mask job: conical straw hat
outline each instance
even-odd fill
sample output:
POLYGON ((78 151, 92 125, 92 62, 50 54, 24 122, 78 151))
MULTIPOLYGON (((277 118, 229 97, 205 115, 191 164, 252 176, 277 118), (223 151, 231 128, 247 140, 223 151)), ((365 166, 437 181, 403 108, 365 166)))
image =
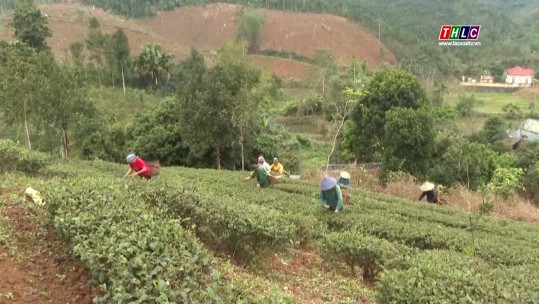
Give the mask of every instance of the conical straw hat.
POLYGON ((427 191, 433 190, 435 186, 434 184, 429 182, 425 182, 424 184, 420 186, 420 190, 424 192, 427 191))
POLYGON ((320 190, 324 191, 334 188, 337 183, 336 179, 332 177, 328 176, 326 176, 321 180, 320 185, 320 190))
POLYGON ((345 179, 350 179, 350 174, 348 172, 344 171, 343 170, 340 174, 340 178, 341 177, 345 179))

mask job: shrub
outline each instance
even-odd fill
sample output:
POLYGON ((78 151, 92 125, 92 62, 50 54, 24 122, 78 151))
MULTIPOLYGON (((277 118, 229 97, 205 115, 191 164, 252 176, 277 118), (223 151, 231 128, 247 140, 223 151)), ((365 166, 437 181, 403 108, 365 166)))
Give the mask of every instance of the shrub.
POLYGON ((472 258, 461 254, 441 251, 429 251, 417 255, 409 261, 409 266, 403 269, 386 271, 381 274, 377 286, 380 289, 376 299, 381 303, 536 303, 538 292, 539 273, 537 267, 497 268, 492 268, 481 260, 472 258))
POLYGON ((324 234, 321 241, 321 246, 326 255, 335 258, 343 258, 355 276, 355 266, 360 266, 363 270, 363 279, 370 282, 374 281, 380 271, 393 260, 401 254, 402 246, 398 247, 385 240, 376 238, 371 236, 363 235, 359 232, 355 231, 345 231, 341 232, 324 234))
POLYGON ((221 266, 211 253, 204 248, 191 231, 183 228, 179 219, 172 218, 160 210, 132 197, 127 190, 130 186, 141 183, 134 182, 130 185, 116 179, 106 178, 95 179, 85 178, 72 181, 60 181, 52 184, 45 192, 56 228, 72 245, 73 253, 83 261, 91 274, 93 283, 99 284, 104 293, 95 299, 93 303, 144 303, 148 302, 167 303, 286 303, 290 302, 287 296, 277 292, 265 297, 250 294, 245 284, 233 284, 231 280, 220 272, 221 266))
POLYGON ((40 152, 29 150, 8 139, 0 140, 0 173, 15 171, 20 171, 29 174, 34 174, 39 172, 45 168, 50 162, 50 158, 45 154, 40 152))

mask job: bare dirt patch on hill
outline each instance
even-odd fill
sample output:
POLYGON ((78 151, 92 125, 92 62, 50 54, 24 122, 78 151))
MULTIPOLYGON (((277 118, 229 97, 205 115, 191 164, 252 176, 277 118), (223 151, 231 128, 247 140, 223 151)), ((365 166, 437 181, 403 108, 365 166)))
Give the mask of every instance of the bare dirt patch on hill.
POLYGON ((20 304, 25 303, 73 303, 90 304, 99 291, 96 287, 90 286, 88 274, 83 264, 71 257, 68 245, 60 239, 53 227, 46 220, 45 210, 35 209, 28 205, 18 202, 12 202, 13 191, 0 191, 0 268, 2 272, 0 276, 0 303, 20 304))
MULTIPOLYGON (((150 43, 159 43, 164 51, 173 53, 176 59, 185 59, 189 54, 190 49, 174 41, 162 38, 150 32, 146 26, 137 24, 137 22, 117 16, 100 9, 89 6, 78 4, 69 4, 58 3, 39 6, 48 18, 49 25, 54 35, 46 40, 48 44, 59 59, 63 60, 71 58, 69 52, 69 47, 72 42, 79 41, 85 41, 88 34, 88 22, 91 17, 96 17, 100 23, 102 32, 109 34, 114 32, 119 28, 123 29, 128 38, 132 55, 138 54, 144 45, 150 43)), ((5 26, 0 29, 0 39, 6 39, 11 40, 13 36, 13 32, 9 26, 6 26, 11 19, 11 15, 6 14, 1 21, 5 26)))
MULTIPOLYGON (((112 33, 121 27, 128 37, 132 55, 138 54, 143 46, 149 43, 159 43, 164 51, 173 53, 176 60, 183 60, 188 57, 192 46, 207 54, 223 46, 226 42, 234 40, 238 25, 235 20, 236 13, 241 7, 237 5, 220 3, 202 6, 185 6, 174 11, 160 12, 157 16, 144 20, 127 19, 94 7, 76 3, 72 4, 58 3, 39 6, 48 17, 53 36, 46 41, 60 60, 70 60, 69 47, 72 42, 85 40, 88 34, 88 22, 91 17, 96 17, 101 25, 102 33, 112 33)), ((382 57, 376 38, 360 25, 334 15, 297 13, 260 9, 266 15, 261 49, 269 48, 297 53, 308 57, 312 55, 316 48, 329 48, 345 63, 349 62, 353 56, 366 61, 369 67, 376 67, 385 60, 393 64, 396 58, 390 53, 382 57)), ((264 56, 249 56, 254 65, 266 68, 282 78, 307 79, 310 64, 287 59, 264 56)), ((12 15, 6 14, 0 17, 0 39, 13 39, 13 33, 8 24, 12 15)))
MULTIPOLYGON (((354 55, 360 60, 365 60, 370 67, 375 67, 385 61, 392 64, 396 62, 395 56, 387 51, 385 56, 381 53, 377 38, 360 25, 338 16, 326 14, 297 13, 266 9, 259 9, 265 16, 261 49, 269 48, 294 52, 308 57, 313 55, 316 48, 328 48, 347 64, 354 55)), ((174 11, 161 12, 155 17, 144 22, 158 36, 175 41, 181 45, 193 46, 207 50, 216 49, 228 41, 233 40, 238 26, 235 21, 236 12, 240 9, 239 5, 217 3, 203 6, 187 6, 179 8, 174 11)))

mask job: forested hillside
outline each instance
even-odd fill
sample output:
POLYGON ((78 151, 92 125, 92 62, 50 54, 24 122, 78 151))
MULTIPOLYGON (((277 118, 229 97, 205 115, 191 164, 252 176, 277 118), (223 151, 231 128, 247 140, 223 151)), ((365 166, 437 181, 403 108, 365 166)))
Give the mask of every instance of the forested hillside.
MULTIPOLYGON (((105 8, 126 16, 136 18, 154 15, 158 10, 167 10, 184 5, 220 2, 238 3, 254 6, 306 12, 329 12, 357 21, 368 27, 377 34, 379 27, 383 44, 396 54, 403 67, 419 74, 431 73, 433 68, 440 72, 453 74, 460 77, 461 73, 476 74, 487 68, 498 73, 509 65, 517 64, 539 68, 539 7, 539 1, 487 1, 483 0, 461 1, 424 0, 418 1, 406 0, 397 2, 388 0, 316 0, 312 1, 300 0, 231 0, 225 1, 203 0, 162 0, 156 1, 140 0, 134 1, 112 0, 82 0, 82 2, 105 8), (436 43, 441 24, 481 24, 479 41, 483 44, 479 47, 441 47, 436 43)), ((14 0, 1 0, 3 9, 11 7, 14 0)))

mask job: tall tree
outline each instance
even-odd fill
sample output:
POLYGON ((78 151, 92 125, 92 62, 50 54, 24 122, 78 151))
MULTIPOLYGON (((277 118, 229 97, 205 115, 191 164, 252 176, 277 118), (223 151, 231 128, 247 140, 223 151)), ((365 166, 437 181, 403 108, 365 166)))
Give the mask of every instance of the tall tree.
POLYGON ((418 177, 426 177, 434 150, 435 146, 435 139, 434 120, 431 113, 427 109, 394 108, 387 112, 386 116, 382 170, 382 177, 387 177, 387 173, 391 172, 400 171, 406 172, 418 177))
POLYGON ((326 91, 326 88, 328 80, 333 77, 337 75, 339 71, 339 63, 337 57, 332 53, 330 49, 323 49, 317 48, 311 60, 311 62, 313 65, 310 72, 310 77, 313 81, 313 83, 317 88, 321 88, 323 95, 326 91))
POLYGON ((45 68, 43 72, 47 77, 47 82, 41 87, 41 101, 37 107, 42 120, 54 126, 58 131, 61 144, 62 158, 69 159, 71 154, 70 143, 68 133, 72 125, 81 117, 89 113, 93 113, 95 109, 87 98, 87 94, 80 70, 66 65, 59 66, 56 62, 54 58, 50 58, 40 64, 45 68))
POLYGON ((73 60, 76 65, 81 66, 83 65, 84 57, 83 51, 84 47, 84 43, 80 41, 75 41, 70 44, 70 52, 73 60))
MULTIPOLYGON (((248 130, 247 125, 253 121, 252 115, 257 115, 256 111, 257 107, 253 100, 254 96, 250 93, 258 83, 260 75, 259 71, 242 64, 224 60, 208 70, 197 68, 198 74, 191 76, 197 81, 190 81, 182 91, 187 93, 180 95, 182 122, 182 137, 193 153, 205 154, 210 148, 213 152, 216 167, 221 169, 221 159, 222 151, 233 147, 235 142, 239 142, 242 148, 248 130)), ((222 58, 230 58, 229 55, 222 58)))
POLYGON ((263 15, 252 10, 248 10, 246 11, 242 8, 240 15, 241 21, 240 26, 237 33, 237 40, 242 41, 242 40, 247 41, 248 45, 248 52, 257 52, 260 46, 261 41, 262 37, 262 28, 264 24, 264 17, 263 15))
POLYGON ((98 20, 93 16, 89 21, 89 31, 88 36, 86 40, 86 46, 89 52, 89 58, 90 64, 92 64, 94 69, 99 70, 98 75, 100 85, 101 83, 101 70, 103 66, 103 56, 106 39, 106 36, 102 34, 98 20))
POLYGON ((108 37, 105 49, 105 53, 109 68, 110 68, 113 79, 117 78, 117 79, 121 78, 122 82, 122 85, 125 95, 126 91, 125 82, 126 75, 130 75, 131 64, 130 57, 130 50, 128 40, 128 38, 122 29, 118 29, 115 33, 108 37))
POLYGON ((153 82, 156 88, 158 85, 158 80, 168 80, 170 76, 170 71, 172 64, 173 54, 162 52, 160 44, 149 44, 144 46, 140 54, 133 59, 133 64, 134 72, 147 80, 147 85, 153 82))
POLYGON ((39 63, 46 60, 48 53, 36 53, 36 50, 20 42, 16 42, 8 43, 4 41, 0 43, 0 76, 0 108, 4 113, 5 117, 12 119, 8 123, 20 122, 23 127, 24 140, 28 149, 32 149, 30 137, 29 124, 30 116, 35 112, 35 108, 38 104, 40 100, 40 96, 39 91, 46 79, 42 73, 39 73, 39 63))
POLYGON ((47 18, 42 13, 33 0, 18 0, 15 9, 12 20, 10 24, 13 28, 16 39, 17 39, 40 51, 50 50, 46 42, 46 38, 53 36, 48 24, 47 18))
POLYGON ((382 69, 375 72, 361 95, 357 104, 351 115, 351 123, 346 129, 344 147, 348 154, 354 154, 355 158, 364 161, 370 161, 381 160, 383 152, 383 142, 385 134, 385 126, 386 118, 385 113, 394 107, 398 107, 416 109, 429 104, 426 93, 415 76, 403 70, 392 70, 382 69))
POLYGON ((242 45, 227 43, 221 50, 219 56, 219 61, 222 66, 235 67, 238 72, 242 70, 246 72, 243 85, 243 88, 239 89, 235 98, 229 103, 230 109, 230 121, 233 127, 232 129, 240 146, 241 160, 242 170, 245 170, 245 147, 247 140, 256 130, 255 126, 262 113, 257 111, 253 111, 253 109, 263 108, 269 104, 269 97, 273 94, 269 91, 273 88, 265 86, 269 83, 259 71, 251 68, 247 58, 242 49, 242 45))

